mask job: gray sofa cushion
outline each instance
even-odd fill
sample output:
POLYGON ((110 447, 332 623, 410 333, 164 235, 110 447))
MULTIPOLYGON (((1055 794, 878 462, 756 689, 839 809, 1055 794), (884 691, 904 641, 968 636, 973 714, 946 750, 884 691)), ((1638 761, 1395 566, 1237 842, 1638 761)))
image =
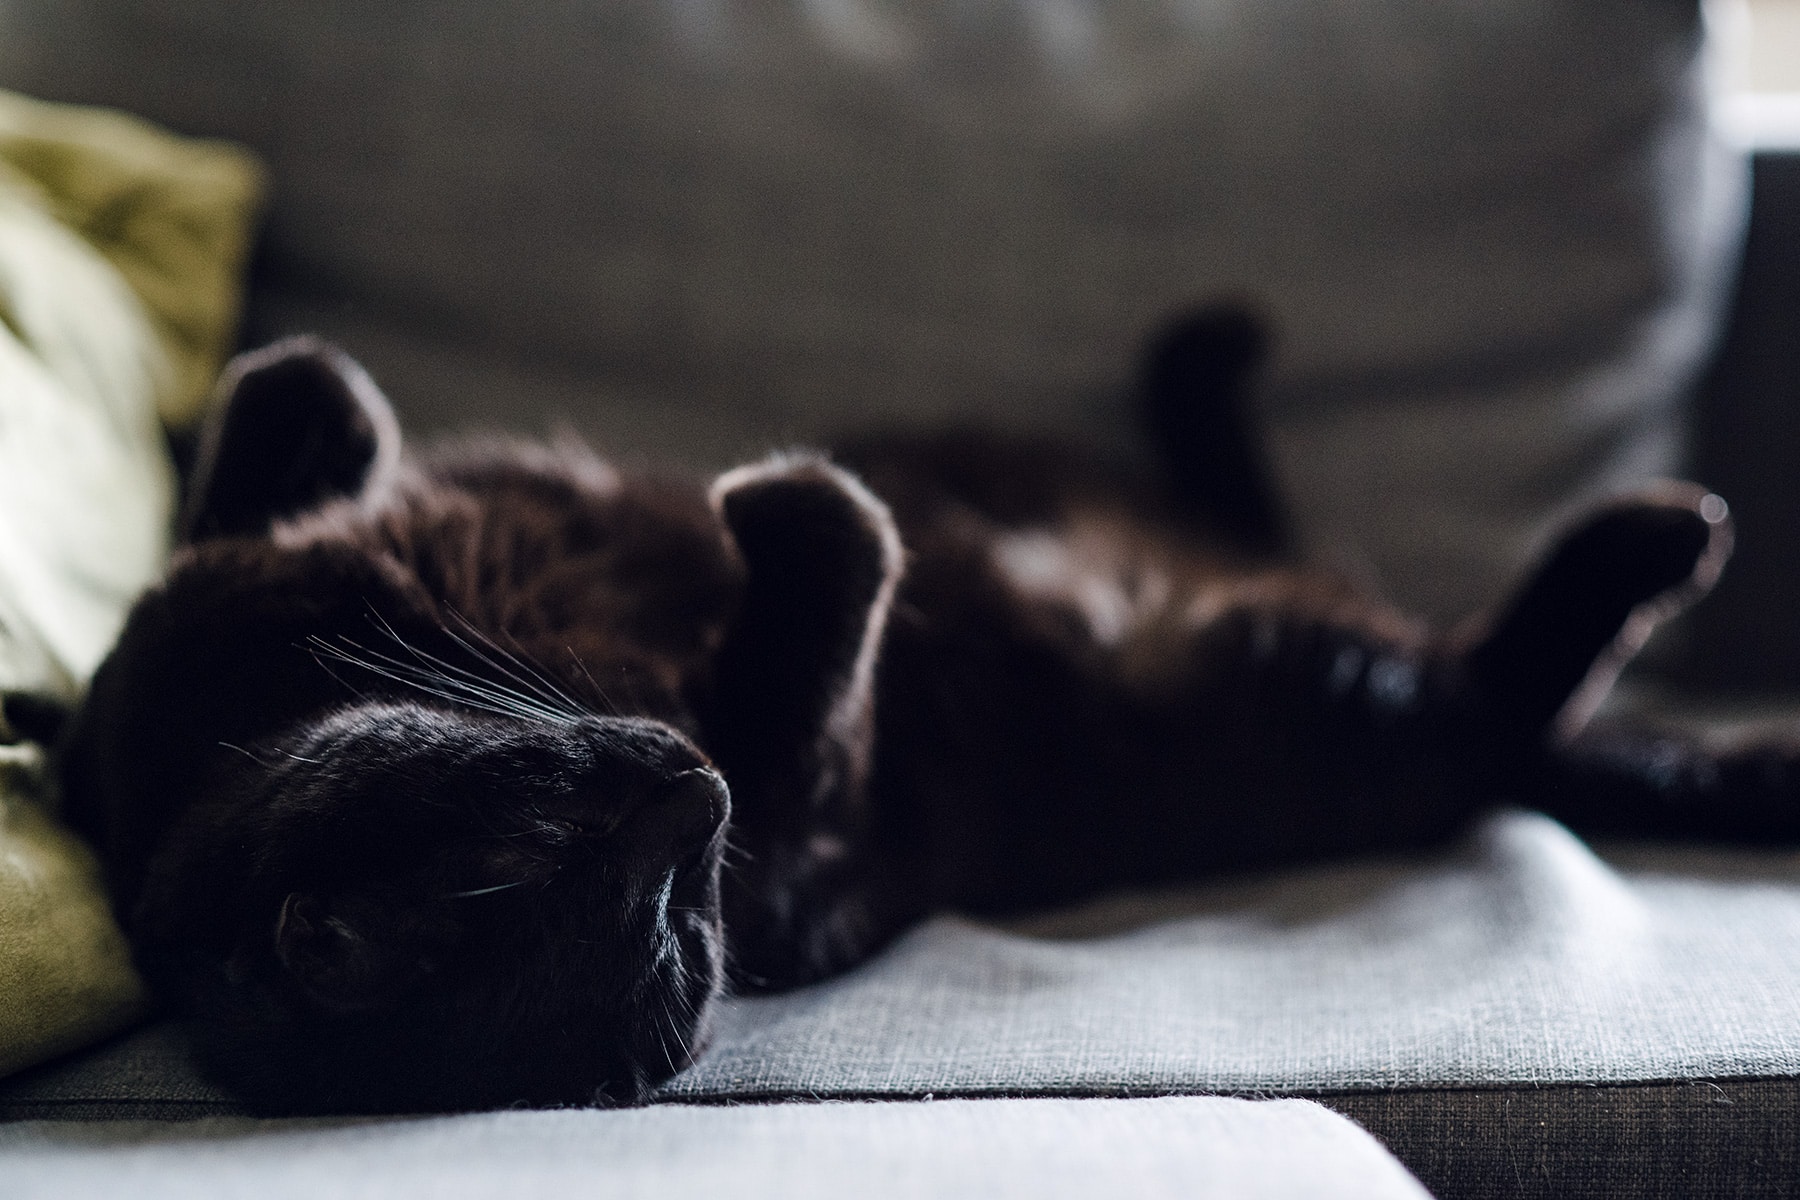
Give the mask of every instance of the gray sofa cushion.
POLYGON ((1009 932, 944 917, 906 936, 884 956, 844 978, 789 995, 740 1001, 728 1012, 713 1050, 666 1089, 676 1097, 1018 1093, 1323 1092, 1361 1088, 1630 1081, 1794 1074, 1800 1066, 1800 864, 1790 855, 1621 852, 1612 866, 1545 817, 1510 813, 1488 821, 1459 855, 1423 866, 1373 865, 1313 870, 1186 895, 1127 899, 1009 932))
MULTIPOLYGON (((1514 812, 1492 818, 1455 854, 1422 863, 1371 863, 1308 870, 1185 893, 1128 896, 1007 929, 944 916, 908 934, 882 956, 842 978, 788 994, 735 1000, 726 1008, 710 1051, 662 1091, 669 1100, 1008 1094, 1330 1093, 1382 1088, 1614 1083, 1800 1074, 1800 863, 1787 854, 1618 848, 1602 859, 1547 818, 1514 812)), ((89 1061, 37 1072, 0 1087, 0 1113, 29 1116, 54 1106, 167 1100, 212 1112, 230 1099, 195 1078, 177 1034, 164 1026, 89 1061)))
POLYGON ((277 1200, 286 1197, 428 1195, 446 1200, 541 1195, 586 1195, 653 1200, 787 1200, 964 1196, 1050 1200, 1116 1196, 1283 1200, 1326 1195, 1351 1200, 1424 1200, 1426 1191, 1367 1134, 1319 1106, 1301 1102, 1187 1098, 1139 1101, 1023 1100, 991 1103, 811 1104, 726 1108, 671 1106, 625 1111, 510 1112, 385 1122, 256 1122, 217 1120, 182 1125, 17 1125, 0 1128, 0 1191, 14 1200, 130 1196, 144 1200, 202 1195, 277 1200))
MULTIPOLYGON (((1191 893, 1124 898, 1004 930, 945 919, 923 928, 865 969, 824 987, 734 1005, 710 1054, 665 1089, 664 1102, 1043 1095, 1111 1097, 1212 1092, 1313 1097, 1371 1129, 1438 1196, 1781 1196, 1800 1168, 1793 1114, 1800 1101, 1800 864, 1790 855, 1615 847, 1599 858, 1542 817, 1497 817, 1455 854, 1430 860, 1317 869, 1191 893)), ((241 1111, 235 1101, 196 1074, 180 1029, 164 1024, 0 1084, 0 1119, 202 1118, 241 1111)))
MULTIPOLYGON (((1571 1196, 1618 1196, 1636 1199, 1786 1197, 1800 1166, 1793 1114, 1800 1109, 1800 1079, 1789 1078, 1694 1080, 1653 1084, 1407 1087, 1316 1093, 1315 1099, 1370 1131, 1442 1200, 1559 1200, 1571 1196)), ((82 1060, 45 1071, 0 1098, 0 1119, 162 1122, 239 1114, 236 1103, 192 1075, 181 1039, 166 1025, 142 1031, 82 1060)), ((132 1125, 101 1140, 125 1141, 134 1136, 177 1140, 180 1133, 132 1125)), ((233 1123, 203 1127, 213 1131, 281 1130, 282 1123, 233 1123)), ((80 1134, 46 1141, 87 1145, 80 1134)))
POLYGON ((414 419, 534 422, 586 392, 578 420, 616 445, 725 459, 848 422, 987 416, 1123 441, 1118 399, 1136 341, 1177 309, 1223 291, 1255 298, 1283 330, 1268 401, 1281 472, 1314 546, 1375 576, 1412 607, 1449 617, 1490 598, 1545 516, 1573 498, 1673 464, 1678 398, 1712 340, 1741 222, 1742 162, 1707 129, 1696 0, 1391 0, 1349 7, 1283 0, 1117 6, 1096 0, 1017 0, 973 6, 906 0, 731 6, 664 0, 602 5, 556 0, 502 7, 447 0, 397 6, 240 0, 191 7, 140 0, 15 0, 0 10, 0 84, 123 105, 189 130, 237 136, 270 156, 276 189, 259 331, 320 327, 362 351, 414 419))

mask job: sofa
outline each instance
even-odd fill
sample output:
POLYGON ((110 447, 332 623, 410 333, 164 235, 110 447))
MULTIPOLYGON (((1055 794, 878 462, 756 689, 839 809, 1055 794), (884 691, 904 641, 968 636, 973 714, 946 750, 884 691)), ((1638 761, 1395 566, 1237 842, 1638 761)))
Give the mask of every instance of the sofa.
MULTIPOLYGON (((1268 314, 1278 342, 1258 403, 1272 461, 1307 551, 1431 619, 1448 623, 1491 601, 1555 520, 1595 497, 1659 474, 1699 477, 1730 500, 1742 549, 1715 596, 1654 646, 1616 705, 1692 722, 1761 719, 1800 683, 1800 502, 1788 483, 1800 358, 1800 143, 1722 125, 1706 11, 1688 0, 1318 3, 845 0, 759 5, 707 0, 286 6, 272 1, 0 0, 0 89, 131 112, 180 133, 247 145, 266 169, 267 210, 248 270, 238 344, 313 330, 350 348, 391 394, 408 429, 574 427, 613 453, 712 468, 843 428, 966 420, 1052 432, 1129 463, 1138 452, 1127 411, 1135 347, 1187 306, 1228 295, 1268 314)), ((184 1029, 119 991, 99 1019, 0 1082, 0 1191, 11 1194, 505 1195, 577 1190, 606 1194, 1624 1196, 1789 1195, 1800 1172, 1800 861, 1787 849, 1586 844, 1544 816, 1507 810, 1440 854, 1340 863, 1125 896, 998 926, 943 913, 846 977, 786 995, 732 999, 710 1050, 643 1109, 294 1121, 259 1118, 193 1068, 184 1029)), ((191 434, 191 404, 163 406, 177 465, 191 434)), ((245 222, 266 177, 244 166, 232 210, 245 222)))

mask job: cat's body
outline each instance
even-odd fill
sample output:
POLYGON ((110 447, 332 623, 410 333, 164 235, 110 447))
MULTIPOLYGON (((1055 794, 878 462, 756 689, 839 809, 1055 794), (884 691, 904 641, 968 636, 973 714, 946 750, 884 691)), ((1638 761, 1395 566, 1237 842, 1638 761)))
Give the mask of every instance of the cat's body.
POLYGON ((721 987, 791 987, 848 967, 935 907, 1002 912, 1226 869, 1435 842, 1496 801, 1521 801, 1603 825, 1645 804, 1645 829, 1792 838, 1787 783, 1762 787, 1742 828, 1690 802, 1718 798, 1717 763, 1652 777, 1631 754, 1599 756, 1549 734, 1572 691, 1640 636, 1653 608, 1707 584, 1727 549, 1725 525, 1692 488, 1616 505, 1567 536, 1513 603, 1485 626, 1434 636, 1336 581, 1282 564, 1278 524, 1229 415, 1190 422, 1183 396, 1236 386, 1243 338, 1215 324, 1163 349, 1150 388, 1174 483, 1154 491, 1043 447, 969 435, 871 441, 841 448, 842 468, 810 455, 771 459, 702 485, 624 475, 576 446, 473 445, 403 461, 386 407, 354 365, 315 345, 289 345, 239 365, 204 455, 184 547, 99 674, 67 754, 68 814, 99 845, 142 965, 175 1009, 198 1018, 213 1066, 271 1109, 382 1109, 633 1099, 690 1060, 721 987))

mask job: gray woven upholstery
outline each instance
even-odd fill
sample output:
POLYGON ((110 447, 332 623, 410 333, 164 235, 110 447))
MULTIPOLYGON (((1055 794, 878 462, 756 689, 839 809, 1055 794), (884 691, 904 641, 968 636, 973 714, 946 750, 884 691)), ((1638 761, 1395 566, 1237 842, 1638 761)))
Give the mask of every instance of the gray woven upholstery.
POLYGON ((1800 1064, 1800 865, 1790 855, 1639 856, 1637 869, 1614 870, 1548 819, 1520 814, 1496 817, 1456 857, 1427 865, 1321 869, 1180 898, 1120 902, 1039 926, 1054 937, 1004 932, 945 917, 907 936, 885 956, 845 978, 791 995, 739 1002, 710 1053, 667 1089, 674 1096, 998 1093, 1315 1092, 1380 1087, 1636 1081, 1796 1074, 1800 1064))
POLYGON ((1794 1115, 1800 1111, 1800 1080, 1789 1078, 1601 1086, 1526 1086, 1382 1091, 1326 1096, 1322 1102, 1373 1132, 1442 1200, 1567 1200, 1574 1197, 1618 1197, 1622 1200, 1743 1200, 1790 1197, 1800 1173, 1800 1139, 1794 1115))
POLYGON ((186 129, 242 138, 270 157, 276 192, 256 329, 319 328, 364 354, 416 424, 481 420, 538 426, 559 411, 616 445, 721 461, 848 423, 973 417, 1053 426, 1113 446, 1127 440, 1118 397, 1139 339, 1184 306, 1226 292, 1258 301, 1281 329, 1268 408, 1284 482, 1315 548, 1370 571, 1411 607, 1450 617, 1491 598, 1545 518, 1576 498, 1673 465, 1681 396, 1716 334, 1742 220, 1743 162, 1707 132, 1696 0, 1392 0, 1350 7, 1299 0, 1208 2, 841 0, 819 4, 548 0, 502 6, 447 0, 372 8, 355 0, 229 0, 192 7, 144 0, 10 0, 0 7, 0 86, 121 105, 186 129))

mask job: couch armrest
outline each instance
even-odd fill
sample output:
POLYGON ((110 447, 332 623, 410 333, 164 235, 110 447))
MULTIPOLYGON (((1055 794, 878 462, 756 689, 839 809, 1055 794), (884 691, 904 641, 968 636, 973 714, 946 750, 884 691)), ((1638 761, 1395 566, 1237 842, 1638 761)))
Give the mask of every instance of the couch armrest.
POLYGON ((1692 447, 1692 472, 1731 503, 1739 534, 1737 555, 1714 594, 1694 616, 1678 675, 1685 684, 1716 689, 1800 692, 1800 375, 1800 147, 1758 150, 1753 162, 1753 198, 1744 259, 1728 329, 1699 393, 1692 447))

